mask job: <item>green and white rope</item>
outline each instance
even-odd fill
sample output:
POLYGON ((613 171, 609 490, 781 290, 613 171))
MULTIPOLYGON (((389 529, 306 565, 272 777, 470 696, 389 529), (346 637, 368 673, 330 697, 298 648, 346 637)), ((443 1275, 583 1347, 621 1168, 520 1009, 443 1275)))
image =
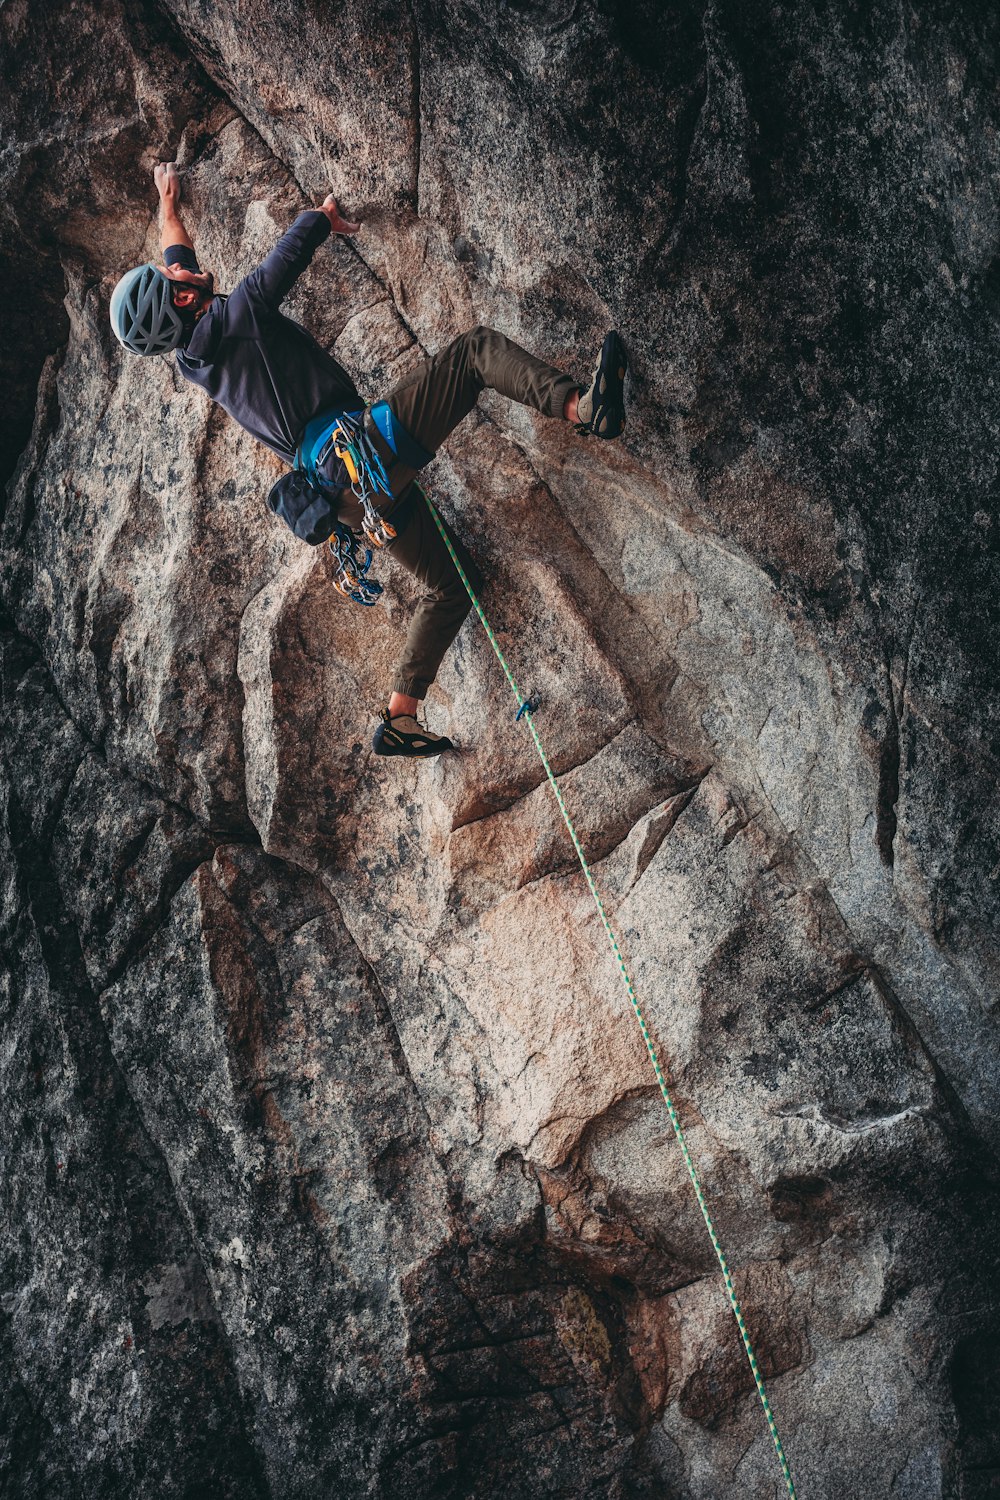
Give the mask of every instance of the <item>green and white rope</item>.
POLYGON ((459 559, 452 541, 435 507, 425 492, 421 492, 518 703, 519 712, 526 720, 538 754, 558 804, 617 963, 631 1005, 637 1021, 720 1268, 731 1308, 736 1321, 789 1495, 794 1500, 796 1491, 761 1373, 735 1290, 727 1259, 715 1228, 701 1184, 647 1024, 617 940, 573 823, 534 722, 531 709, 522 695, 491 625, 459 559))

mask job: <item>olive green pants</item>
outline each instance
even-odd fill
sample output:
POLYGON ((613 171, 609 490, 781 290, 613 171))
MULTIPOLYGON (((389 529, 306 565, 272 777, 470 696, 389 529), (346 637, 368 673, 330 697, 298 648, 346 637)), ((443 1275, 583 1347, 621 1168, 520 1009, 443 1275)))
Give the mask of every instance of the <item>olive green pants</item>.
MULTIPOLYGON (((408 433, 428 451, 435 452, 488 388, 552 417, 562 417, 567 397, 579 387, 576 381, 531 355, 498 332, 480 325, 459 337, 404 378, 385 398, 408 433)), ((392 495, 403 502, 392 514, 408 517, 404 529, 387 551, 420 581, 421 592, 391 686, 393 691, 422 700, 472 604, 431 515, 412 483, 417 471, 396 461, 382 441, 377 444, 386 459, 392 495)), ((343 491, 339 520, 360 529, 361 509, 348 491, 343 491)), ((480 575, 464 546, 452 535, 456 551, 474 588, 480 587, 480 575)))

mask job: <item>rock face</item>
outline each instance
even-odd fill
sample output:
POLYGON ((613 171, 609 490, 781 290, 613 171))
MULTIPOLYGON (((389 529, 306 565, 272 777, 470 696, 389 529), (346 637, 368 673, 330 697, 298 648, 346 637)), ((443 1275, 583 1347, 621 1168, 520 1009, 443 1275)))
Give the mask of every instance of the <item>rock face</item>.
POLYGON ((570 0, 315 4, 8 0, 0 9, 4 61, 2 195, 6 508, 0 544, 2 936, 2 1488, 16 1497, 747 1497, 785 1492, 685 1167, 571 846, 482 631, 467 623, 427 708, 467 749, 427 766, 373 762, 366 743, 414 593, 384 560, 385 603, 363 614, 331 593, 328 563, 271 522, 262 500, 279 466, 163 361, 129 360, 111 338, 106 302, 121 269, 157 253, 152 164, 177 155, 198 253, 224 289, 249 271, 295 214, 331 190, 367 224, 358 240, 324 246, 288 304, 373 397, 466 326, 490 323, 582 378, 608 325, 620 327, 634 361, 627 435, 612 448, 490 395, 426 473, 429 487, 486 572, 485 605, 521 682, 542 695, 538 723, 636 978, 743 1303, 801 1496, 984 1500, 1000 1477, 996 1263, 998 812, 997 342, 1000 217, 999 21, 982 5, 656 5, 570 0))

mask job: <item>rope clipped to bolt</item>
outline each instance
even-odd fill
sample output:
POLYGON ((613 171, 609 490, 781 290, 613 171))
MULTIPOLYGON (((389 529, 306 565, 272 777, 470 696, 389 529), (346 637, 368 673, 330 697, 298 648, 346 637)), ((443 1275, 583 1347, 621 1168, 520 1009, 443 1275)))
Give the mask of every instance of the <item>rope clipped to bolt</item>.
POLYGON ((432 517, 440 533, 518 704, 517 720, 524 718, 558 805, 616 960, 627 995, 642 1035, 706 1227, 721 1270, 728 1300, 737 1324, 770 1434, 791 1500, 796 1500, 796 1491, 760 1369, 735 1290, 727 1259, 715 1228, 705 1195, 636 992, 617 939, 533 718, 538 700, 523 696, 479 600, 460 561, 450 537, 434 504, 418 485, 432 517))

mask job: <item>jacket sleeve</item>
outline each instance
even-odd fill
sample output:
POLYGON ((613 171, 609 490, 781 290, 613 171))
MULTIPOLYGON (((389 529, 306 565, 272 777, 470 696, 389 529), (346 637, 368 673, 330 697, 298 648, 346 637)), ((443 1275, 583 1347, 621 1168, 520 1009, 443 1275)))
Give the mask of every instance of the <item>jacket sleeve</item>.
POLYGON ((200 269, 195 252, 186 245, 178 244, 167 248, 164 252, 163 259, 163 264, 170 266, 174 265, 198 273, 200 269))
POLYGON ((331 226, 326 215, 318 210, 301 213, 260 265, 241 282, 232 294, 231 302, 245 299, 258 315, 276 312, 298 278, 308 266, 316 250, 331 234, 331 226))

